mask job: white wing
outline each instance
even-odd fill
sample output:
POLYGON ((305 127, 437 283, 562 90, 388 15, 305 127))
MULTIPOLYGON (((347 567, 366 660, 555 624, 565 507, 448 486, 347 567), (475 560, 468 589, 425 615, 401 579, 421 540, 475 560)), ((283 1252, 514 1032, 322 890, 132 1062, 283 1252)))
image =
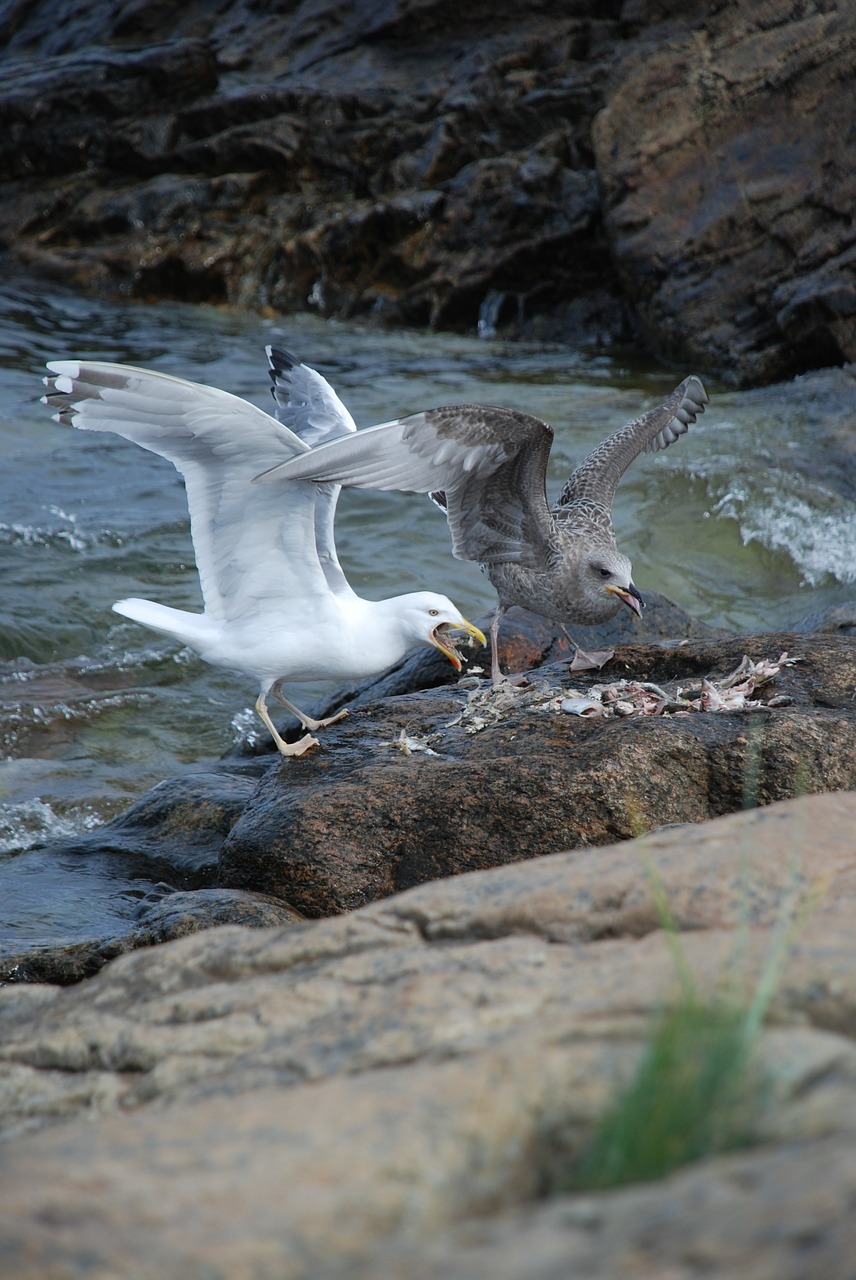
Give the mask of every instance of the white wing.
POLYGON ((357 430, 353 418, 332 387, 322 375, 283 349, 269 346, 265 349, 268 360, 277 420, 299 436, 308 446, 313 447, 333 438, 357 430))
POLYGON ((162 374, 122 365, 98 362, 50 361, 46 399, 60 422, 85 430, 110 431, 170 460, 184 477, 197 564, 207 617, 229 621, 270 608, 281 608, 283 600, 330 594, 316 551, 314 527, 316 489, 313 485, 293 484, 282 490, 267 490, 251 484, 256 473, 309 449, 297 435, 255 406, 229 393, 162 374))
MULTIPOLYGON (((270 346, 266 348, 277 420, 299 436, 304 443, 312 447, 356 430, 354 420, 332 387, 323 376, 285 350, 270 346)), ((318 558, 331 591, 338 595, 353 594, 338 560, 335 543, 335 514, 341 486, 336 483, 316 485, 315 535, 318 558)))

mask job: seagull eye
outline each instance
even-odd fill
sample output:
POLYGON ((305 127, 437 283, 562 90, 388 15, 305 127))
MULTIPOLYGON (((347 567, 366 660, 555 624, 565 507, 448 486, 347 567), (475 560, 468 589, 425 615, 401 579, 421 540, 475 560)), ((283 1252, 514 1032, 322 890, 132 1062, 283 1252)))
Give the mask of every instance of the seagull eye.
POLYGON ((612 575, 611 571, 608 568, 602 567, 599 570, 600 576, 605 579, 611 577, 612 575))
POLYGON ((439 616, 440 610, 433 608, 428 610, 429 616, 439 616))

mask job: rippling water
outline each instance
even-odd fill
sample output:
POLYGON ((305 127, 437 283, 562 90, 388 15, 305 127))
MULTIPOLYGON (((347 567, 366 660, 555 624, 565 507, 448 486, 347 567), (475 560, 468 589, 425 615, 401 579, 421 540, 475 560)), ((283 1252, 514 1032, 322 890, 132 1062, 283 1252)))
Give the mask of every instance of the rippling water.
MULTIPOLYGON (((291 349, 330 378, 361 427, 431 405, 461 401, 497 403, 534 412, 556 426, 551 479, 556 489, 588 448, 670 390, 683 375, 639 360, 465 336, 383 332, 304 317, 275 321, 208 308, 175 304, 112 306, 22 281, 0 285, 0 618, 0 861, 52 835, 83 829, 110 817, 159 779, 202 767, 256 727, 250 711, 257 690, 110 612, 113 600, 134 594, 189 609, 201 607, 181 481, 169 464, 118 438, 61 429, 39 401, 45 359, 78 356, 129 362, 208 382, 270 408, 264 346, 272 341, 291 349)), ((738 395, 705 378, 711 404, 702 422, 668 452, 636 463, 619 489, 614 520, 639 588, 660 590, 701 619, 741 631, 790 626, 808 612, 856 597, 856 456, 852 375, 837 369, 778 387, 738 395)), ((339 508, 340 555, 356 590, 376 597, 425 586, 447 592, 471 619, 491 609, 494 592, 475 566, 452 560, 444 520, 428 501, 414 496, 346 493, 339 508)), ((0 904, 0 934, 20 921, 0 904)))

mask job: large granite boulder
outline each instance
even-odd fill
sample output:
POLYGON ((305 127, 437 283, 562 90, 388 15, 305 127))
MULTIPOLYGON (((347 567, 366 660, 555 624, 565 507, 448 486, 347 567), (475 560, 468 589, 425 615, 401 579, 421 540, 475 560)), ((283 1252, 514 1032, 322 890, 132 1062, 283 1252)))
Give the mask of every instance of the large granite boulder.
POLYGON ((492 687, 473 680, 470 691, 444 688, 366 706, 324 732, 324 749, 311 756, 283 762, 266 774, 219 848, 219 883, 278 896, 311 917, 347 910, 431 879, 541 856, 559 849, 603 844, 673 823, 692 822, 808 792, 856 788, 856 647, 848 636, 799 637, 770 633, 733 639, 621 648, 602 672, 568 672, 566 663, 530 671, 528 687, 492 687), (662 714, 642 714, 630 695, 618 715, 601 715, 595 689, 639 681, 670 696, 690 696, 737 670, 745 656, 758 663, 785 653, 799 660, 751 694, 754 704, 706 702, 707 710, 683 711, 679 700, 662 714))
POLYGON ((806 797, 602 848, 579 850, 436 882, 337 918, 278 929, 218 928, 121 957, 75 988, 28 985, 0 987, 0 1238, 4 1280, 143 1278, 311 1277, 551 1279, 576 1274, 602 1278, 775 1276, 843 1280, 852 1273, 856 1171, 856 949, 852 925, 856 893, 856 794, 806 797), (750 997, 774 956, 777 980, 756 1057, 769 1089, 752 1122, 752 1146, 674 1173, 663 1182, 583 1195, 566 1190, 601 1113, 638 1063, 653 1017, 680 988, 673 950, 649 891, 653 875, 668 898, 686 965, 701 998, 725 991, 750 997))

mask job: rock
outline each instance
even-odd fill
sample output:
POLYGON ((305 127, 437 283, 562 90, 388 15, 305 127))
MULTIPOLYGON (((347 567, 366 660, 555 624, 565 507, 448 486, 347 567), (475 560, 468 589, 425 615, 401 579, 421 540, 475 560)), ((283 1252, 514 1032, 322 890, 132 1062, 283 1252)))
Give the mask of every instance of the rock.
POLYGON ((852 15, 842 0, 804 11, 785 0, 769 0, 760 19, 754 0, 727 0, 712 13, 707 5, 558 6, 503 0, 455 15, 441 0, 399 0, 358 12, 340 0, 271 8, 229 0, 209 12, 96 0, 79 23, 55 5, 14 6, 0 26, 5 58, 0 100, 5 178, 0 205, 0 241, 8 262, 103 295, 207 301, 285 314, 305 310, 394 324, 428 324, 597 346, 641 340, 682 367, 718 368, 744 386, 856 358, 851 222, 853 141, 837 126, 852 107, 852 15))
POLYGON ((159 783, 115 819, 96 829, 51 842, 50 849, 56 855, 62 857, 104 855, 128 860, 129 873, 167 880, 176 888, 202 887, 213 883, 220 846, 254 790, 262 770, 250 762, 242 768, 219 769, 168 780, 159 783))
POLYGON ((352 909, 428 880, 629 837, 672 823, 692 822, 808 792, 856 788, 856 651, 847 637, 769 635, 618 648, 614 660, 600 672, 572 673, 558 663, 530 673, 530 689, 495 689, 463 720, 464 692, 443 688, 363 707, 324 732, 323 750, 268 771, 220 847, 219 883, 273 894, 311 918, 352 909), (569 685, 582 692, 625 677, 683 689, 739 667, 742 657, 775 659, 785 651, 801 661, 780 671, 757 709, 593 720, 558 709, 569 685))
POLYGON ((333 2, 319 15, 306 6, 263 19, 236 0, 199 19, 159 8, 157 22, 144 24, 113 0, 100 0, 79 31, 21 12, 5 32, 12 60, 1 106, 15 181, 5 189, 0 237, 20 262, 83 287, 142 297, 180 297, 290 312, 312 306, 329 315, 372 315, 387 322, 475 326, 487 292, 509 293, 512 314, 524 325, 551 306, 576 336, 628 339, 630 332, 622 302, 609 288, 612 274, 599 226, 597 183, 586 143, 603 68, 587 64, 592 38, 619 31, 616 21, 550 15, 504 3, 456 28, 438 4, 402 2, 355 22, 351 7, 333 2))
MULTIPOLYGON (((270 899, 256 893, 252 885, 240 891, 224 888, 215 901, 220 846, 276 755, 256 747, 254 759, 237 753, 209 771, 162 782, 116 819, 96 829, 33 848, 0 869, 0 894, 18 891, 26 878, 25 901, 40 894, 47 938, 28 942, 11 940, 0 946, 0 981, 74 983, 98 971, 110 958, 177 935, 171 923, 159 931, 154 928, 156 917, 177 914, 182 927, 203 928, 219 923, 270 923, 270 899), (74 888, 82 861, 87 879, 87 892, 103 900, 102 910, 90 912, 98 927, 89 929, 80 914, 62 912, 61 899, 74 888)), ((315 712, 327 715, 340 706, 376 705, 379 699, 443 685, 455 674, 442 656, 426 648, 377 678, 341 690, 315 712)), ((520 670, 569 650, 565 638, 541 618, 516 609, 504 620, 503 657, 520 670)), ((711 631, 653 592, 638 632, 643 635, 704 635, 711 631)), ((58 668, 47 677, 59 687, 62 702, 79 687, 75 671, 58 668)), ((586 643, 604 643, 627 635, 627 628, 613 625, 586 633, 586 643)), ((277 919, 285 921, 297 915, 287 902, 276 901, 277 919)), ((89 700, 97 690, 81 684, 80 696, 89 700)), ((10 712, 21 719, 18 705, 10 712)))
POLYGON ((207 774, 194 774, 160 783, 115 820, 97 829, 32 848, 1 869, 13 881, 21 875, 21 861, 32 878, 42 871, 47 892, 57 893, 57 878, 52 868, 70 868, 85 860, 90 890, 98 870, 112 897, 135 897, 140 903, 131 920, 117 910, 113 925, 101 936, 81 937, 69 928, 69 936, 50 944, 37 943, 27 946, 10 941, 0 945, 0 981, 74 983, 96 972, 110 959, 131 950, 223 923, 267 925, 301 918, 289 906, 261 894, 215 887, 219 847, 255 788, 259 765, 247 763, 207 774))
POLYGON ((105 937, 48 946, 34 946, 17 952, 7 944, 0 953, 0 983, 49 983, 71 985, 93 975, 111 959, 141 947, 148 947, 202 930, 226 924, 260 927, 298 922, 303 918, 284 903, 263 894, 231 889, 205 888, 187 892, 169 892, 168 886, 163 886, 164 896, 153 902, 142 902, 137 922, 125 932, 117 931, 105 937))
POLYGON ((772 0, 760 18, 756 5, 727 4, 684 26, 673 23, 641 30, 618 64, 592 134, 604 198, 606 227, 618 269, 647 345, 663 357, 684 365, 717 366, 728 380, 747 386, 789 378, 810 368, 843 364, 856 358, 856 295, 853 236, 843 210, 853 203, 853 165, 843 164, 838 119, 856 112, 856 90, 852 76, 853 12, 846 4, 795 12, 788 0, 772 0), (839 83, 846 84, 843 94, 829 90, 839 83))
POLYGON ((136 935, 150 945, 183 937, 200 930, 227 924, 259 928, 302 921, 299 914, 282 903, 263 894, 218 888, 210 888, 187 892, 177 892, 166 896, 159 902, 142 910, 136 935))
POLYGON ((856 967, 852 923, 856 899, 855 794, 806 797, 604 848, 580 850, 430 884, 345 916, 285 929, 218 928, 122 957, 76 988, 21 986, 0 988, 0 1114, 10 1158, 0 1163, 0 1227, 6 1280, 89 1275, 360 1277, 498 1276, 505 1280, 573 1274, 601 1277, 777 1275, 846 1277, 852 1256, 856 1117, 856 967), (788 918, 801 920, 789 939, 757 1056, 769 1079, 769 1103, 756 1117, 757 1147, 710 1159, 655 1183, 603 1193, 570 1194, 563 1189, 613 1092, 633 1072, 652 1017, 679 986, 674 960, 649 893, 652 872, 667 892, 684 955, 700 994, 755 985, 788 918))
MULTIPOLYGON (((843 635, 768 634, 726 639, 699 636, 703 629, 653 598, 644 624, 649 633, 684 630, 696 638, 620 647, 600 672, 569 673, 567 663, 553 661, 530 671, 528 683, 496 689, 473 675, 450 687, 448 664, 415 655, 383 676, 340 694, 333 704, 348 703, 351 716, 324 731, 321 750, 281 764, 275 755, 224 760, 214 770, 162 783, 110 824, 20 855, 43 866, 48 892, 60 892, 50 870, 85 863, 87 875, 111 898, 142 900, 136 912, 117 911, 115 922, 91 937, 79 929, 51 944, 7 945, 0 952, 0 980, 72 983, 94 973, 114 956, 176 936, 177 930, 232 923, 268 924, 272 908, 282 921, 340 913, 435 878, 613 841, 673 823, 695 823, 754 804, 765 805, 795 794, 856 787, 853 698, 856 670, 852 641, 843 635), (785 651, 800 658, 752 695, 759 707, 715 712, 590 718, 587 712, 604 708, 593 691, 627 677, 700 694, 703 679, 732 673, 744 658, 775 660, 785 651)), ((556 656, 566 644, 542 619, 512 610, 504 659, 509 668, 556 656)))
POLYGON ((856 634, 856 600, 839 605, 830 606, 817 612, 812 612, 794 624, 794 631, 800 633, 834 633, 851 635, 856 634))
MULTIPOLYGON (((803 1280, 809 1274, 846 1280, 856 1236, 847 1214, 848 1197, 856 1174, 856 1162, 839 1135, 805 1145, 786 1145, 671 1178, 667 1188, 640 1186, 597 1197, 565 1198, 467 1227, 421 1250, 390 1249, 371 1260, 379 1275, 437 1280, 453 1273, 457 1280, 479 1280, 488 1275, 498 1280, 551 1280, 568 1273, 604 1280, 617 1276, 645 1280, 652 1275, 728 1279, 738 1274, 770 1275, 780 1280, 803 1280), (809 1250, 813 1258, 807 1269, 803 1254, 809 1250)), ((351 1274, 370 1276, 368 1268, 351 1274)))

